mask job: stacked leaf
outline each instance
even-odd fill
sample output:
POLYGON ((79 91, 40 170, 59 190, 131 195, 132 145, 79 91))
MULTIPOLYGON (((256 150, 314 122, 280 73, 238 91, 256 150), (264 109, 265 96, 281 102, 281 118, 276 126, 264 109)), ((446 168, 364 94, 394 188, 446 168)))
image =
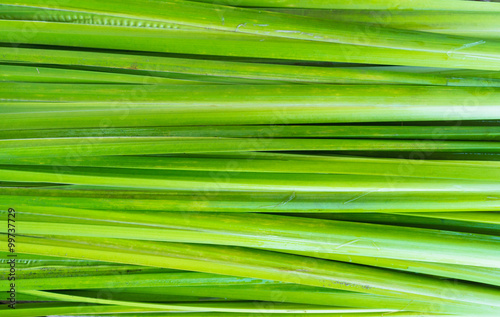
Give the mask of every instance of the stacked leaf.
POLYGON ((132 0, 69 1, 5 0, 0 3, 0 173, 1 252, 0 284, 5 298, 1 316, 229 316, 306 316, 498 316, 500 297, 500 4, 457 0, 421 1, 370 1, 242 0, 238 1, 132 0))

